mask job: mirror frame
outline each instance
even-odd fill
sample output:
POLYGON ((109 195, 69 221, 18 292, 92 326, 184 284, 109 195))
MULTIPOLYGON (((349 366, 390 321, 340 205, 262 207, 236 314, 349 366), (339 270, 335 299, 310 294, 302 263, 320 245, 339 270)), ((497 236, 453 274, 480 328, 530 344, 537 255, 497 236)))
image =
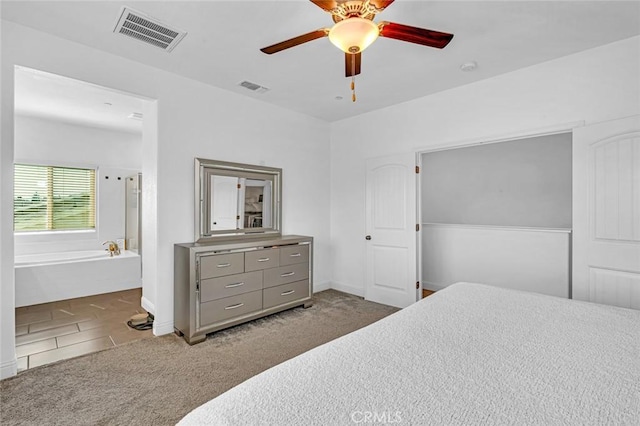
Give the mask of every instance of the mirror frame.
POLYGON ((195 158, 195 239, 197 243, 225 239, 233 239, 280 236, 282 217, 281 211, 282 201, 282 169, 270 167, 221 161, 199 158, 195 158), (272 212, 272 227, 264 228, 243 228, 224 230, 210 230, 208 222, 210 217, 211 195, 210 184, 212 175, 216 175, 216 171, 225 176, 236 176, 240 178, 260 179, 260 177, 273 181, 272 212))

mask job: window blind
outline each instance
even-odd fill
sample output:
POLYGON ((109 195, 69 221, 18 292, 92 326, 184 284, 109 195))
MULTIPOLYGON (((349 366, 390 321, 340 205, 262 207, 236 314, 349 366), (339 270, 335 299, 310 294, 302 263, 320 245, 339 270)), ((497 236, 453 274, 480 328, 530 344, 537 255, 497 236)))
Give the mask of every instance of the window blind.
POLYGON ((14 170, 14 231, 35 231, 78 230, 95 229, 95 169, 89 169, 34 165, 16 164, 14 170))

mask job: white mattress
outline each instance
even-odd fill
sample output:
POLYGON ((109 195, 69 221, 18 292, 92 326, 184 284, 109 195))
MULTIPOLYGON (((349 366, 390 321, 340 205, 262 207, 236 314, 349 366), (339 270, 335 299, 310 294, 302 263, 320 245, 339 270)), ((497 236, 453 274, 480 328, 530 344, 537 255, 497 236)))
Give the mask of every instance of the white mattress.
POLYGON ((351 425, 360 423, 407 424, 515 424, 640 425, 640 311, 586 303, 476 284, 458 283, 376 323, 307 352, 254 377, 192 411, 179 425, 351 425))

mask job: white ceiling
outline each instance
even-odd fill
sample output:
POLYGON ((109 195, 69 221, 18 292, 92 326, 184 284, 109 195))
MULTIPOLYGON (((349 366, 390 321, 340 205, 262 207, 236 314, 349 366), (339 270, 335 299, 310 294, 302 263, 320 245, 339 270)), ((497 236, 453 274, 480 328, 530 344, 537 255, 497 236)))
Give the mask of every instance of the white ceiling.
POLYGON ((2 18, 225 89, 328 121, 334 121, 382 108, 640 34, 640 1, 415 1, 397 0, 378 16, 376 21, 384 20, 453 33, 455 37, 446 49, 440 50, 381 37, 362 54, 362 74, 356 77, 357 103, 350 102, 349 79, 344 77, 344 55, 326 39, 320 39, 271 55, 264 55, 259 48, 332 24, 331 16, 307 0, 277 1, 45 1, 10 1, 2 0, 2 18), (114 33, 113 29, 121 7, 126 5, 189 33, 171 53, 114 33), (237 85, 245 79, 269 88, 265 94, 256 94, 237 85), (479 65, 474 72, 462 72, 459 65, 474 60, 479 65))
POLYGON ((14 107, 16 114, 36 117, 76 124, 140 134, 142 130, 142 121, 129 118, 132 113, 141 113, 143 103, 142 99, 77 80, 27 68, 19 67, 15 73, 15 98, 14 107))

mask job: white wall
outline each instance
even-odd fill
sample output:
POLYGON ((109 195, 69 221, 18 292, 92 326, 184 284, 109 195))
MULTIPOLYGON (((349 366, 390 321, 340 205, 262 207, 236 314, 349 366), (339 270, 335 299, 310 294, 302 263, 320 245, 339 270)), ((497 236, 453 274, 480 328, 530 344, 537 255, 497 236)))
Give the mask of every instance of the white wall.
POLYGON ((331 235, 333 267, 333 287, 363 294, 365 279, 365 159, 394 153, 422 151, 434 147, 462 144, 470 141, 493 140, 512 134, 527 132, 535 133, 541 129, 579 121, 593 123, 640 113, 640 37, 632 38, 426 97, 331 124, 331 235))
POLYGON ((420 189, 422 223, 437 223, 554 228, 571 228, 572 200, 572 133, 563 133, 544 136, 423 153, 421 157, 420 189))
POLYGON ((97 198, 97 224, 95 232, 70 233, 20 234, 15 235, 15 255, 38 253, 83 250, 99 250, 103 241, 124 237, 125 229, 125 177, 141 172, 142 162, 142 135, 138 134, 66 123, 28 116, 16 115, 14 120, 15 148, 14 154, 16 163, 68 166, 77 167, 98 168, 96 176, 97 198))
POLYGON ((193 241, 194 195, 194 157, 267 165, 283 168, 283 232, 315 236, 314 281, 316 287, 327 286, 330 279, 329 232, 329 125, 321 121, 128 60, 8 22, 2 21, 2 136, 0 170, 3 179, 0 188, 0 271, 2 300, 0 304, 0 365, 3 377, 15 373, 14 322, 13 234, 11 228, 11 215, 13 144, 13 71, 16 64, 69 77, 143 96, 156 101, 147 103, 143 111, 145 118, 143 133, 143 294, 156 316, 154 332, 160 334, 173 332, 173 243, 193 241), (157 109, 157 124, 152 116, 157 109))
POLYGON ((423 288, 434 290, 439 290, 457 282, 474 282, 566 298, 570 297, 570 231, 564 231, 527 228, 478 226, 464 225, 431 224, 422 227, 422 246, 424 255, 422 260, 423 288))

